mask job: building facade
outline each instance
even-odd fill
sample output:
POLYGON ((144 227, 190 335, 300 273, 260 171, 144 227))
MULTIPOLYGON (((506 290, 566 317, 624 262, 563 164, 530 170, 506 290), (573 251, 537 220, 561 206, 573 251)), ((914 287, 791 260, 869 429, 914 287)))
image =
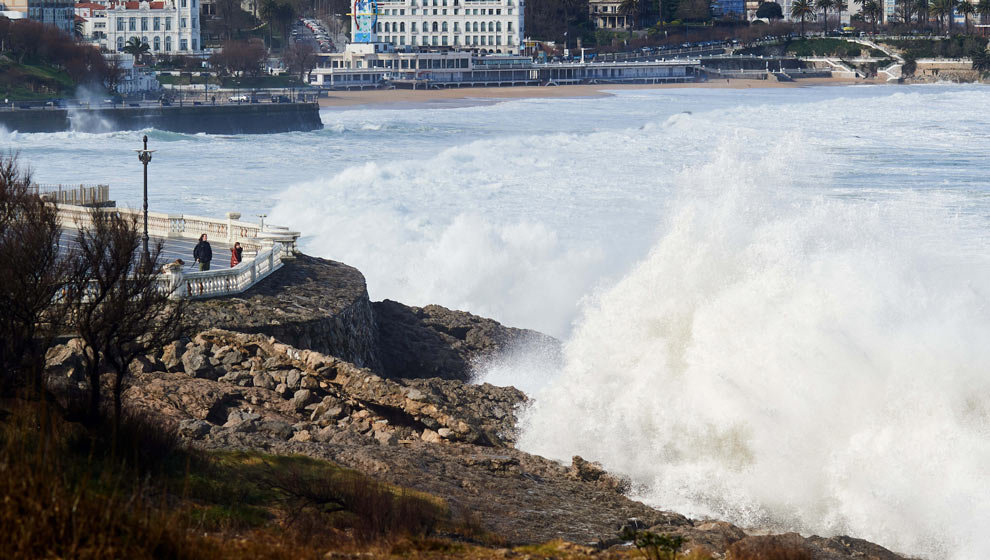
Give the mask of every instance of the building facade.
MULTIPOLYGON (((368 42, 381 41, 392 45, 397 48, 415 47, 447 48, 494 54, 517 54, 521 51, 524 34, 524 0, 379 0, 375 17, 372 23, 374 31, 368 42)), ((352 19, 352 30, 355 25, 355 15, 352 19)))
POLYGON ((632 18, 628 18, 620 9, 622 2, 621 0, 589 0, 588 5, 589 13, 589 17, 596 29, 619 30, 625 30, 632 22, 632 18))
POLYGON ((29 19, 55 26, 67 34, 72 34, 74 27, 74 2, 70 0, 7 0, 3 2, 6 10, 19 12, 29 19))
POLYGON ((199 0, 163 0, 159 1, 142 1, 108 2, 106 11, 105 38, 96 41, 110 52, 120 52, 131 38, 137 38, 149 46, 149 52, 154 55, 167 54, 191 54, 201 51, 200 17, 199 0))

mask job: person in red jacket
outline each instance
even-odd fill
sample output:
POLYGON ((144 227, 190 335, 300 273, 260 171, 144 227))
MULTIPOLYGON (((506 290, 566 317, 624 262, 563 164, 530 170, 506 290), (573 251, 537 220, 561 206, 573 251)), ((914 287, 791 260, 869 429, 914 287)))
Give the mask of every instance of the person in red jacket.
POLYGON ((239 242, 235 242, 234 246, 230 249, 231 253, 230 267, 232 268, 237 266, 238 264, 242 262, 242 248, 239 242))

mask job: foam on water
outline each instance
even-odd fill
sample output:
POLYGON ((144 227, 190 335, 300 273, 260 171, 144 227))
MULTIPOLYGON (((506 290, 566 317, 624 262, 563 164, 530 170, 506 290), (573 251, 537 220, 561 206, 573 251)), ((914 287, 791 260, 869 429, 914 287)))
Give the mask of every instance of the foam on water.
MULTIPOLYGON (((640 497, 658 506, 697 515, 720 515, 748 525, 863 537, 914 554, 957 559, 988 557, 990 542, 980 530, 990 522, 990 380, 990 310, 990 205, 986 148, 990 143, 990 90, 984 87, 869 87, 760 90, 638 90, 594 100, 519 100, 491 106, 442 109, 323 111, 324 130, 253 137, 149 133, 158 149, 150 169, 152 209, 203 215, 269 213, 268 221, 301 230, 305 252, 346 262, 365 272, 373 299, 391 298, 413 305, 439 303, 566 338, 563 366, 547 349, 516 349, 479 367, 479 380, 518 385, 535 397, 520 446, 564 460, 577 453, 632 477, 640 497)), ((118 203, 138 206, 142 173, 133 152, 143 133, 0 134, 46 182, 109 182, 118 203)))
POLYGON ((764 159, 752 160, 738 146, 722 146, 711 162, 680 175, 681 186, 658 243, 624 278, 589 301, 565 352, 565 365, 525 414, 520 449, 566 460, 576 453, 632 477, 639 497, 660 507, 699 516, 713 515, 747 525, 822 534, 854 534, 906 552, 940 558, 986 558, 990 552, 985 526, 990 514, 990 377, 990 267, 985 250, 974 254, 968 241, 982 222, 975 216, 946 215, 942 205, 910 194, 882 203, 795 195, 795 166, 811 159, 790 140, 775 146, 764 159))

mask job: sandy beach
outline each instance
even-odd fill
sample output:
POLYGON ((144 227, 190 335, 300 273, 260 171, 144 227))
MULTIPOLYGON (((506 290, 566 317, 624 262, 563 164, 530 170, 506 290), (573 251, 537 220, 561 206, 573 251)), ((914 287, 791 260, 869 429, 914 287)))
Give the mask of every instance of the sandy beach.
POLYGON ((434 90, 411 90, 407 89, 348 91, 331 91, 328 97, 319 99, 321 107, 344 109, 365 108, 369 106, 394 108, 441 107, 458 107, 525 98, 559 98, 604 97, 612 95, 611 91, 621 90, 703 88, 736 89, 763 88, 794 88, 798 87, 883 84, 883 80, 844 79, 833 78, 808 78, 793 82, 780 82, 768 80, 713 80, 708 82, 668 84, 617 84, 569 85, 550 87, 531 86, 479 88, 457 88, 434 90))

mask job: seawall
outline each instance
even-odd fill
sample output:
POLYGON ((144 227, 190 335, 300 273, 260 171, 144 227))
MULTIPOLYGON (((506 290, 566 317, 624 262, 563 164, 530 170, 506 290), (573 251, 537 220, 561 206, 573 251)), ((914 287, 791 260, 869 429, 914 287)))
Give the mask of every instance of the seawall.
POLYGON ((314 130, 322 128, 318 103, 253 104, 240 104, 132 107, 123 107, 52 109, 14 109, 0 111, 0 125, 8 130, 28 133, 68 131, 103 132, 152 128, 180 133, 237 134, 256 134, 314 130))

